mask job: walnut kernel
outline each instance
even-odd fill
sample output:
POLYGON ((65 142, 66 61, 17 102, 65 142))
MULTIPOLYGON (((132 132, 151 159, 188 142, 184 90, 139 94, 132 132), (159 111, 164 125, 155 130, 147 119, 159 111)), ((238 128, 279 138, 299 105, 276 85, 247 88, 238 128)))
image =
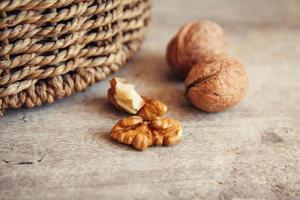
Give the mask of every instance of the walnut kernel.
POLYGON ((155 120, 151 121, 149 126, 152 131, 153 139, 154 144, 159 145, 163 145, 161 144, 167 145, 171 145, 176 144, 179 142, 182 135, 182 129, 180 124, 177 120, 170 118, 156 118, 155 120))
POLYGON ((158 117, 160 117, 164 115, 167 111, 167 106, 158 100, 154 99, 152 99, 144 98, 145 102, 144 106, 142 107, 138 113, 138 115, 142 117, 143 119, 148 121, 153 120, 158 117))
POLYGON ((138 116, 133 116, 126 118, 122 119, 112 128, 111 132, 111 136, 113 139, 125 144, 132 145, 137 149, 140 150, 145 150, 148 146, 152 145, 152 135, 147 122, 144 122, 142 118, 138 116))
POLYGON ((126 118, 122 119, 112 128, 111 132, 111 136, 113 139, 125 144, 132 145, 135 149, 140 150, 144 150, 150 146, 155 145, 170 145, 177 144, 180 140, 182 134, 182 130, 181 126, 179 122, 171 118, 156 118, 155 120, 148 122, 149 121, 144 121, 141 117, 137 116, 133 116, 126 118))

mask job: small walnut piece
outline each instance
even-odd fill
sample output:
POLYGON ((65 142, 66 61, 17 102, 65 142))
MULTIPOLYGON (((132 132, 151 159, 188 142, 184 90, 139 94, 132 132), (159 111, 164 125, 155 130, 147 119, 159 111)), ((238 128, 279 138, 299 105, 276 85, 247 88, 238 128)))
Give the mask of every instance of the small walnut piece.
POLYGON ((188 73, 194 64, 203 62, 209 55, 223 53, 225 48, 225 38, 224 33, 221 27, 217 24, 213 22, 209 21, 194 21, 186 24, 181 28, 177 34, 170 42, 167 47, 166 58, 172 70, 178 77, 185 78, 188 73))
POLYGON ((163 145, 161 144, 168 145, 173 145, 178 143, 179 142, 182 135, 182 129, 180 124, 177 120, 170 118, 156 118, 155 120, 151 121, 149 126, 152 131, 153 139, 154 144, 159 145, 163 145))
POLYGON ((134 85, 127 83, 126 79, 117 78, 113 78, 110 82, 110 88, 108 91, 108 100, 112 103, 118 108, 132 114, 136 114, 144 105, 145 104, 144 100, 137 92, 134 85))
POLYGON ((222 111, 239 103, 245 95, 247 90, 248 84, 248 77, 244 66, 237 60, 232 58, 225 54, 219 54, 206 59, 205 63, 196 64, 191 70, 188 75, 185 81, 186 88, 186 95, 193 105, 202 110, 208 112, 218 112, 222 111))
POLYGON ((145 104, 138 113, 138 115, 142 117, 143 119, 148 121, 153 120, 158 117, 160 117, 164 115, 167 111, 167 106, 158 100, 154 99, 152 99, 144 98, 145 102, 145 104))
POLYGON ((112 128, 111 132, 111 136, 113 139, 125 144, 132 145, 137 149, 140 150, 145 150, 148 146, 152 145, 152 135, 147 122, 144 122, 142 118, 138 116, 133 116, 126 118, 122 119, 112 128))
POLYGON ((168 118, 157 118, 154 120, 149 122, 138 116, 132 116, 127 118, 122 119, 112 128, 111 132, 111 136, 113 139, 125 144, 132 145, 135 149, 140 150, 144 150, 148 147, 154 145, 170 145, 177 144, 179 141, 182 133, 182 129, 180 123, 174 119, 168 118))

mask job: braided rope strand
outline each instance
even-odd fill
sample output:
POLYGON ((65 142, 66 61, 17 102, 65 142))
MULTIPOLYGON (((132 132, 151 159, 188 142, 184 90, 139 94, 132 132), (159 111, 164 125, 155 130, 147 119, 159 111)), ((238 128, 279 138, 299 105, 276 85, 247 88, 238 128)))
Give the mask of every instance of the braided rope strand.
POLYGON ((56 100, 84 90, 89 86, 104 79, 110 74, 119 70, 138 50, 144 37, 144 30, 149 20, 151 4, 149 0, 47 0, 43 1, 37 0, 2 0, 0 6, 0 117, 6 108, 35 107, 47 103, 52 103, 56 100))

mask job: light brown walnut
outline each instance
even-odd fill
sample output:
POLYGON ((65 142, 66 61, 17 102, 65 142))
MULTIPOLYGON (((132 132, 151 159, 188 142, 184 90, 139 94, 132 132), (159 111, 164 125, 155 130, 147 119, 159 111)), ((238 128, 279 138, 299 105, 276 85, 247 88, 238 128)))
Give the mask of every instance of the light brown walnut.
POLYGON ((143 119, 148 121, 153 120, 158 117, 160 117, 164 115, 167 111, 167 106, 158 100, 154 99, 144 98, 145 102, 144 106, 142 107, 138 113, 138 115, 142 117, 143 119))
POLYGON ((173 119, 169 118, 157 118, 154 120, 149 122, 138 116, 132 116, 127 118, 122 119, 112 128, 111 133, 111 137, 118 142, 133 146, 136 149, 141 151, 146 149, 150 146, 155 145, 170 145, 177 144, 180 140, 182 134, 182 130, 181 126, 179 122, 173 119))
POLYGON ((202 110, 208 112, 218 112, 222 111, 239 103, 245 95, 248 87, 248 77, 244 66, 237 60, 225 54, 219 54, 207 58, 205 62, 197 64, 193 67, 186 78, 185 82, 186 88, 186 95, 193 105, 202 110))
POLYGON ((177 34, 169 43, 167 47, 166 59, 171 69, 178 77, 185 78, 188 73, 194 64, 203 62, 208 56, 215 54, 223 53, 225 48, 225 38, 224 33, 221 27, 217 24, 213 22, 209 21, 194 21, 186 24, 181 28, 177 34))

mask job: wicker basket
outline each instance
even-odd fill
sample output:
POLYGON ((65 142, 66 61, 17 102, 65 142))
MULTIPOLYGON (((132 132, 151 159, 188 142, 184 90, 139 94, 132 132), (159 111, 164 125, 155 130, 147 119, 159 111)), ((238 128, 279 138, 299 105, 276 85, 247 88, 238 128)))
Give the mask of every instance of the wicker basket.
POLYGON ((149 20, 150 0, 1 0, 0 5, 0 109, 1 113, 7 108, 32 107, 38 106, 45 102, 52 103, 56 100, 83 90, 88 86, 103 79, 109 74, 116 71, 138 50, 143 38, 143 31, 149 20))

